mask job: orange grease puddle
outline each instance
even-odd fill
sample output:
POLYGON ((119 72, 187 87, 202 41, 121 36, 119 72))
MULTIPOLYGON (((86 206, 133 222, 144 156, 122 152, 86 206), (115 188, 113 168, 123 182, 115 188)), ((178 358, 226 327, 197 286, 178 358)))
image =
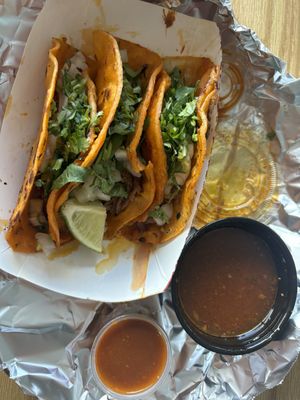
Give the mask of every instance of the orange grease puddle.
POLYGON ((133 259, 132 276, 131 290, 136 291, 142 289, 142 298, 144 294, 145 283, 147 275, 149 260, 150 256, 153 246, 148 244, 144 244, 136 244, 135 247, 133 259))
POLYGON ((109 243, 105 249, 104 252, 107 256, 106 258, 100 261, 96 264, 96 273, 98 274, 102 274, 107 272, 113 269, 116 265, 118 261, 121 254, 129 249, 132 245, 132 243, 124 238, 120 237, 121 238, 116 238, 109 243))
POLYGON ((72 241, 56 249, 47 257, 49 260, 53 260, 61 257, 65 257, 69 255, 78 249, 80 244, 78 241, 72 241))

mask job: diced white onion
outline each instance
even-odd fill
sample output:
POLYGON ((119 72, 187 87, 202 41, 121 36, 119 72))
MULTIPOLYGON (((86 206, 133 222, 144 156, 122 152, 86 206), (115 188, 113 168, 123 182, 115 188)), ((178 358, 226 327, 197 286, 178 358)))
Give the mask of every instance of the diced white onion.
POLYGON ((162 211, 165 213, 168 218, 168 220, 171 219, 171 218, 173 214, 173 208, 172 204, 167 203, 169 204, 165 204, 161 206, 162 211))
POLYGON ((31 199, 29 203, 29 220, 32 226, 37 227, 44 225, 43 221, 47 222, 43 213, 43 201, 40 199, 31 199))
POLYGON ((160 219, 161 218, 154 217, 153 218, 155 222, 158 226, 163 226, 166 222, 160 219))
POLYGON ((76 198, 78 202, 82 203, 82 204, 98 200, 103 201, 108 201, 112 198, 110 196, 103 193, 100 189, 95 186, 92 185, 93 181, 93 177, 90 177, 83 185, 73 191, 72 195, 76 198))
POLYGON ((121 148, 117 150, 116 149, 115 156, 115 157, 118 161, 123 162, 128 160, 127 151, 125 149, 121 149, 121 148))
POLYGON ((85 58, 81 52, 77 51, 74 55, 70 60, 70 66, 69 73, 73 76, 74 76, 79 72, 83 71, 87 69, 87 66, 85 58))
POLYGON ((50 236, 50 235, 43 233, 37 233, 35 236, 36 239, 38 243, 38 247, 37 250, 42 250, 42 251, 46 256, 47 257, 51 256, 56 249, 56 247, 50 236))
POLYGON ((128 155, 126 150, 122 148, 119 149, 115 151, 115 157, 118 161, 123 163, 123 165, 128 172, 132 175, 136 177, 141 177, 141 173, 136 173, 132 168, 130 163, 128 159, 128 155))
POLYGON ((172 204, 165 204, 160 207, 161 209, 167 217, 167 219, 166 221, 159 218, 153 217, 154 220, 158 226, 162 226, 167 223, 168 223, 171 218, 173 214, 173 208, 172 204))

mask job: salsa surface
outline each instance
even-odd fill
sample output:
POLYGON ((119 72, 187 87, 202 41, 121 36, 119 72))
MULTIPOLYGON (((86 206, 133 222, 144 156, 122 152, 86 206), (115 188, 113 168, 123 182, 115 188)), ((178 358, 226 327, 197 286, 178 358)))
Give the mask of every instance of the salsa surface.
POLYGON ((167 360, 167 347, 164 339, 156 327, 149 322, 143 320, 131 319, 118 321, 111 325, 101 338, 96 348, 95 356, 96 368, 98 375, 104 384, 115 392, 122 394, 130 394, 142 391, 154 385, 163 374, 167 360))
POLYGON ((238 228, 220 228, 206 234, 192 244, 184 259, 179 272, 178 279, 179 295, 182 306, 185 312, 194 325, 202 331, 215 336, 232 337, 249 331, 261 322, 271 309, 276 297, 278 284, 276 268, 271 251, 265 241, 251 233, 238 228))

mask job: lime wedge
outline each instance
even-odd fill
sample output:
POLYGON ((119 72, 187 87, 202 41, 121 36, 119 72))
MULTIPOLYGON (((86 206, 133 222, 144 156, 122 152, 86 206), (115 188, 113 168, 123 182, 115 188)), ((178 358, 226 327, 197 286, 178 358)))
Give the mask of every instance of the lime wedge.
POLYGON ((97 252, 102 252, 102 244, 106 218, 106 210, 100 201, 81 204, 74 199, 70 199, 61 207, 61 212, 72 235, 85 246, 97 252))

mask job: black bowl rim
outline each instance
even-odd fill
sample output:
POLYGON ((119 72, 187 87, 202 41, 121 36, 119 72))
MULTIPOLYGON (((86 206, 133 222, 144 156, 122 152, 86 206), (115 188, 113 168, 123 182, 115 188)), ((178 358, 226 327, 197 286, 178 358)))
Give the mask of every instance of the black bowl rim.
MULTIPOLYGON (((292 256, 286 244, 276 232, 268 226, 256 220, 245 217, 230 217, 214 221, 204 226, 190 235, 186 242, 185 246, 178 260, 175 272, 172 278, 171 285, 172 302, 177 317, 183 328, 195 342, 212 351, 217 353, 231 355, 240 355, 253 352, 263 347, 269 343, 282 333, 286 326, 294 308, 297 296, 297 274, 295 264, 292 256), (245 341, 240 334, 239 346, 230 346, 228 338, 217 337, 220 344, 211 343, 217 338, 214 336, 205 334, 199 330, 190 328, 191 322, 189 323, 181 307, 177 292, 177 278, 179 270, 179 266, 185 254, 188 250, 191 244, 206 233, 213 230, 228 227, 234 227, 247 230, 248 225, 255 226, 266 232, 281 245, 281 252, 288 261, 287 266, 291 276, 288 294, 288 306, 283 312, 281 318, 276 321, 272 331, 262 337, 257 336, 245 341)), ((262 234, 261 237, 268 243, 269 239, 262 234)), ((271 323, 266 323, 266 328, 271 323)))

